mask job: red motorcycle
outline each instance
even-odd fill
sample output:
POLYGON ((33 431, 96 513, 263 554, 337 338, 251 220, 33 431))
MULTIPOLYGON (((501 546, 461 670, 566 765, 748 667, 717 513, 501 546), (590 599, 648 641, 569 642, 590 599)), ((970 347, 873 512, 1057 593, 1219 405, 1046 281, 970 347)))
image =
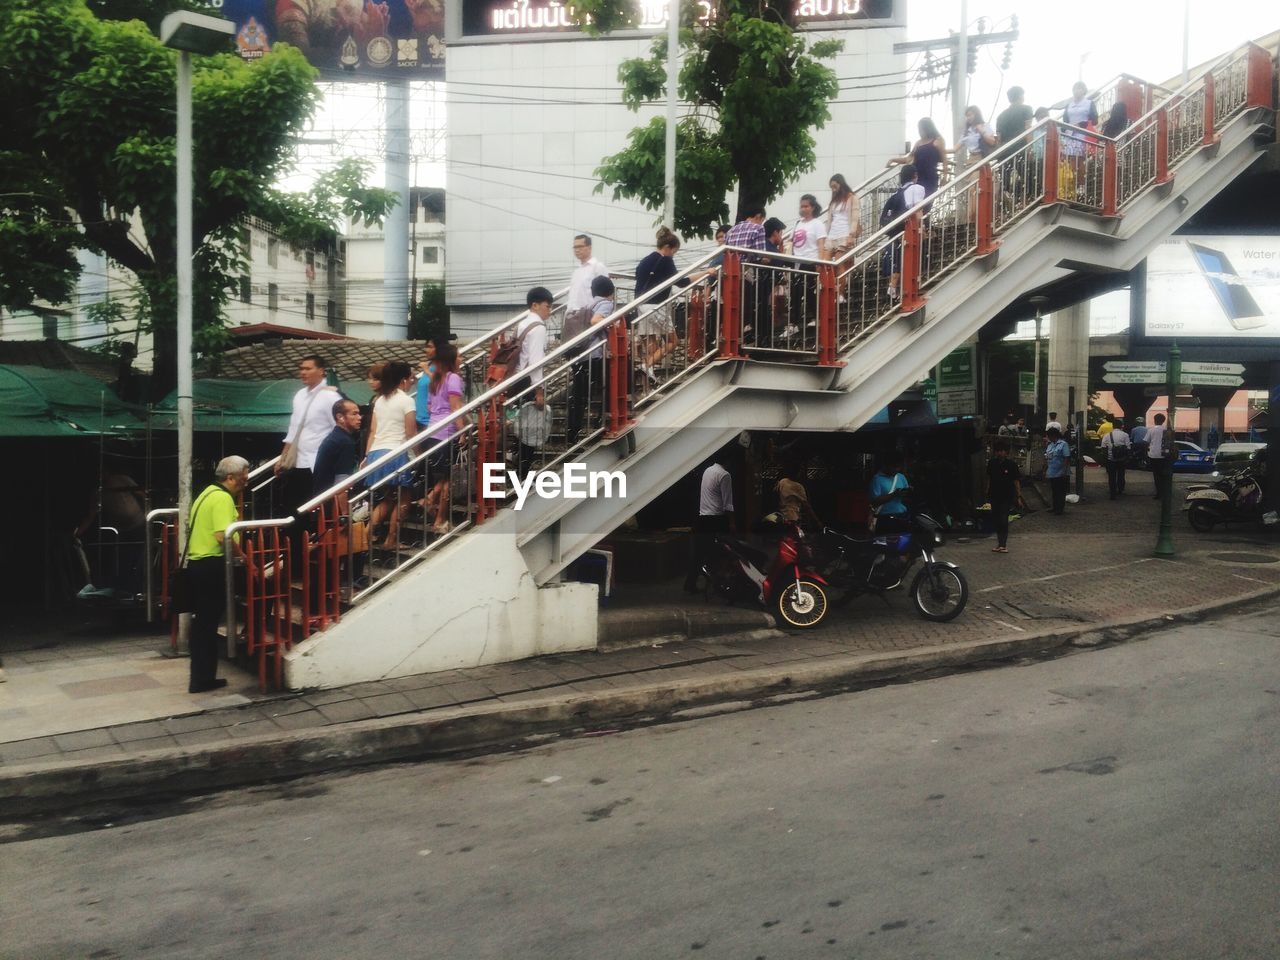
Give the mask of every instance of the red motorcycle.
POLYGON ((715 551, 702 570, 707 579, 708 596, 717 596, 731 603, 740 600, 762 604, 783 625, 798 628, 813 628, 824 619, 828 610, 827 581, 815 571, 812 549, 800 527, 793 523, 786 523, 772 560, 766 553, 732 537, 722 535, 715 537, 715 551))

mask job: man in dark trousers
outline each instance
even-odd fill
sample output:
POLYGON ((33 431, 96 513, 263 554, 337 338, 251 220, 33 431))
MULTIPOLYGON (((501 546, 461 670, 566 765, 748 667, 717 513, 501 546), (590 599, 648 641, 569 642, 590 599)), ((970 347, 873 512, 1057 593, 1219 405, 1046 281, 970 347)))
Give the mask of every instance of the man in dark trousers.
POLYGON ((240 519, 237 502, 248 485, 249 464, 243 457, 231 456, 219 461, 215 471, 215 482, 206 487, 192 504, 190 517, 186 556, 194 610, 189 639, 190 659, 189 693, 199 693, 226 687, 227 681, 217 677, 217 627, 225 606, 225 550, 239 548, 236 542, 226 543, 226 528, 240 519))
POLYGON ((698 517, 694 528, 691 556, 684 586, 685 592, 696 593, 698 589, 697 582, 704 565, 711 556, 716 534, 733 532, 734 527, 733 518, 734 508, 732 478, 725 466, 726 455, 718 454, 703 472, 701 481, 698 517))
POLYGON ((346 477, 355 473, 358 460, 356 438, 361 426, 362 417, 359 406, 352 400, 344 398, 332 404, 332 413, 335 425, 326 438, 321 442, 312 471, 313 486, 311 495, 315 496, 331 488, 340 477, 346 477))
POLYGON ((1009 513, 1016 504, 1020 509, 1023 505, 1020 484, 1020 475, 1016 462, 1010 456, 1010 442, 1005 439, 998 439, 993 446, 993 455, 987 466, 987 498, 991 511, 991 519, 998 544, 993 548, 993 552, 1006 553, 1009 524, 1009 513))

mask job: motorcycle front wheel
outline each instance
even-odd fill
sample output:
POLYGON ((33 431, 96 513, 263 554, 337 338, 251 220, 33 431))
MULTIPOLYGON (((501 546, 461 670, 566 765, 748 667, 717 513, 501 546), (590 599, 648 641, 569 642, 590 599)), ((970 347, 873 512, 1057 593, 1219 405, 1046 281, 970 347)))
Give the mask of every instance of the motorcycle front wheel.
POLYGON ((918 612, 925 619, 936 622, 946 622, 952 620, 962 612, 968 600, 968 584, 960 571, 949 567, 935 566, 932 570, 928 567, 921 569, 913 580, 910 592, 918 612))
POLYGON ((820 585, 810 580, 801 579, 788 583, 778 594, 775 603, 775 613, 781 624, 802 629, 815 627, 824 619, 828 609, 828 601, 824 590, 820 585))
POLYGON ((1196 532, 1207 533, 1212 531, 1217 521, 1217 512, 1204 504, 1193 502, 1188 511, 1188 518, 1191 525, 1196 532))

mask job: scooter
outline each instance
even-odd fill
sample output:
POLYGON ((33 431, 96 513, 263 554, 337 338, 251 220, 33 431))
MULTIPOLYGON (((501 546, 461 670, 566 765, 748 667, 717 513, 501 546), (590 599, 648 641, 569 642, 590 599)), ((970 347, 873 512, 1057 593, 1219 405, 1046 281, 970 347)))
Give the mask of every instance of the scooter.
POLYGON ((935 559, 932 551, 945 543, 941 525, 924 513, 909 514, 907 531, 858 539, 828 528, 823 529, 822 546, 829 557, 822 570, 834 587, 845 591, 837 602, 842 604, 863 593, 884 594, 901 586, 918 560, 924 563, 911 582, 909 591, 918 613, 925 619, 937 622, 947 622, 957 617, 966 606, 969 592, 966 579, 955 564, 935 559))
POLYGON ((1211 532, 1216 525, 1237 522, 1265 522, 1262 479, 1259 466, 1251 465, 1209 484, 1196 484, 1191 486, 1184 501, 1183 508, 1193 529, 1199 532, 1211 532))
POLYGON ((735 538, 723 535, 716 536, 713 556, 703 567, 708 594, 732 602, 740 600, 762 604, 782 625, 804 629, 816 627, 825 617, 829 607, 826 593, 827 581, 813 569, 812 550, 802 530, 796 523, 786 523, 773 557, 735 538))

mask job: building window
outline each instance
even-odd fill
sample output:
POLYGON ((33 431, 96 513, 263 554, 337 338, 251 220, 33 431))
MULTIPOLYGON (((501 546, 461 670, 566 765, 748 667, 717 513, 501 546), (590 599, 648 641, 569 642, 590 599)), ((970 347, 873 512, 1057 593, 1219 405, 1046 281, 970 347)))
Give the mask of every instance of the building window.
POLYGON ((306 319, 313 322, 315 319, 315 293, 307 292, 305 296, 305 303, 306 319))
POLYGON ((329 299, 326 304, 326 315, 328 330, 335 332, 340 332, 337 311, 337 304, 335 300, 329 299))
POLYGON ((58 316, 54 313, 44 313, 41 315, 43 338, 47 340, 58 340, 58 316))
POLYGON ((268 286, 268 307, 269 311, 278 311, 278 306, 279 290, 278 285, 271 282, 268 286))
POLYGON ((422 251, 423 255, 422 260, 423 264, 439 264, 440 247, 436 246, 424 246, 422 251))
POLYGON ((278 267, 279 252, 280 240, 273 238, 269 238, 267 245, 267 255, 268 265, 273 268, 278 267))
POLYGON ((252 304, 252 296, 251 277, 242 275, 239 279, 239 297, 241 302, 247 304, 252 304))

